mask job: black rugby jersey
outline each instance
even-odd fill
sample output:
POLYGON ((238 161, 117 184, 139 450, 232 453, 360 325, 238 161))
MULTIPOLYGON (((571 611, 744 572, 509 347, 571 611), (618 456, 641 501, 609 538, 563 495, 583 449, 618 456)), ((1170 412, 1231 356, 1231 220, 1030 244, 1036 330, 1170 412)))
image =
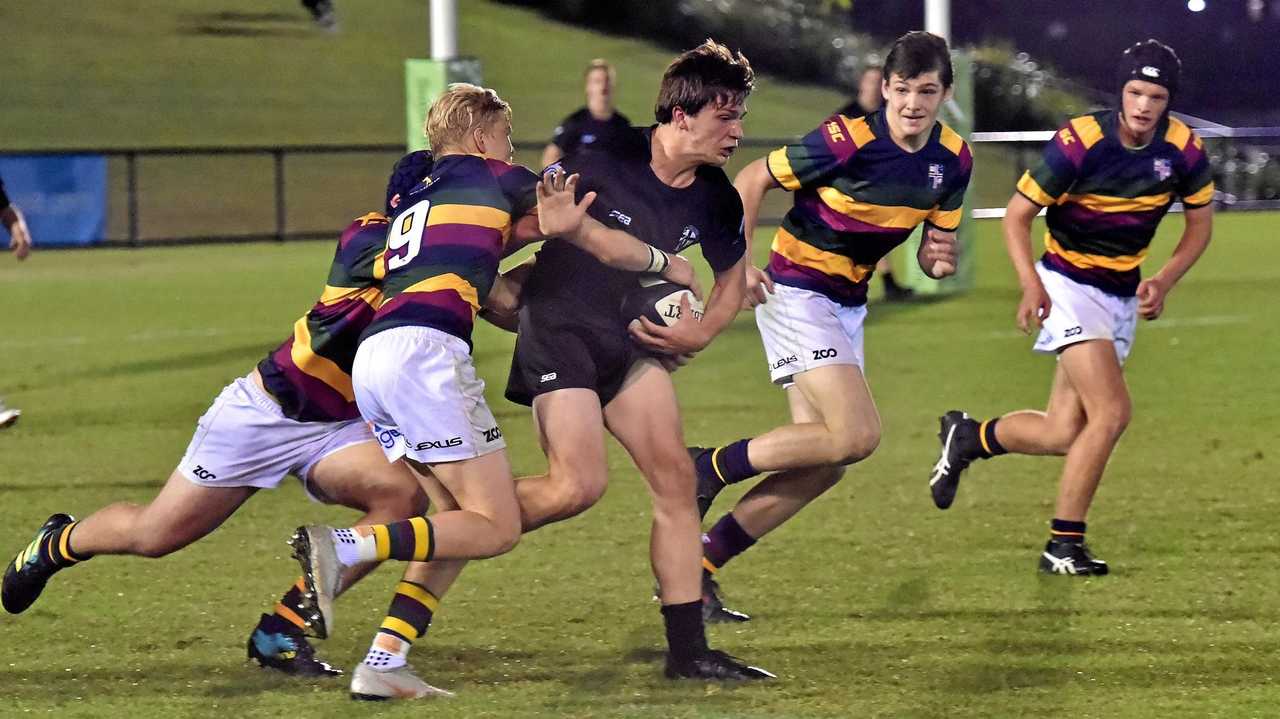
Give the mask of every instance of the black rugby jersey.
MULTIPOLYGON (((567 173, 580 173, 577 197, 594 190, 598 195, 587 213, 608 227, 623 231, 655 247, 674 254, 698 243, 712 269, 719 272, 729 269, 743 256, 746 247, 742 232, 743 209, 739 195, 721 167, 700 166, 693 182, 686 188, 673 188, 660 181, 650 168, 652 128, 637 132, 633 140, 609 152, 582 153, 557 163, 567 173)), ((532 307, 544 302, 571 303, 583 312, 612 321, 618 319, 622 297, 634 286, 637 273, 610 268, 585 252, 566 242, 547 242, 538 253, 536 265, 525 287, 524 302, 532 307)))
POLYGON ((617 110, 608 120, 597 120, 587 108, 583 107, 563 119, 555 129, 551 142, 560 148, 565 156, 581 151, 610 151, 629 143, 639 130, 633 127, 629 119, 617 110))

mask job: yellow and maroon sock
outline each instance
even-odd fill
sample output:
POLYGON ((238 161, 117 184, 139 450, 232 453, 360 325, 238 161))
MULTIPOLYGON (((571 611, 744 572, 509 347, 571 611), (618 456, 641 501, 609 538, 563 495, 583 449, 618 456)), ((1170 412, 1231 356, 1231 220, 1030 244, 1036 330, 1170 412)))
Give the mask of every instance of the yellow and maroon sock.
POLYGON ((382 671, 394 669, 405 664, 413 642, 425 635, 439 606, 439 599, 424 586, 403 579, 397 587, 386 617, 374 639, 363 663, 382 671))
POLYGON ((393 560, 429 562, 434 554, 434 530, 431 522, 425 515, 387 524, 360 526, 348 529, 334 529, 333 534, 338 557, 341 563, 348 566, 364 562, 393 560))
POLYGON ((1080 521, 1065 520, 1054 518, 1051 522, 1051 539, 1059 542, 1077 544, 1081 544, 1085 541, 1086 522, 1080 521))

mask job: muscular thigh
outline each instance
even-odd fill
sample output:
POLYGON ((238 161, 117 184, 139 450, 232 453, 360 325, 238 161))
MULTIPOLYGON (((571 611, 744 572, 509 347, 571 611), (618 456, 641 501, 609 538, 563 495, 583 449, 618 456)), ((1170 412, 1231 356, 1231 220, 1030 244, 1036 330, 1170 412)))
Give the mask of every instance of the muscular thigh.
POLYGON ((305 480, 309 493, 322 500, 365 511, 381 500, 394 497, 404 498, 407 506, 419 507, 425 512, 425 498, 422 494, 423 489, 403 461, 388 462, 377 442, 370 441, 351 445, 330 454, 316 463, 305 480))
POLYGON ((605 421, 598 396, 593 390, 582 388, 569 388, 538 395, 533 401, 534 420, 540 443, 550 465, 552 478, 564 478, 602 491, 607 479, 607 462, 604 438, 605 421))
POLYGON ((136 530, 162 539, 172 552, 207 535, 227 520, 258 489, 250 486, 204 486, 188 480, 181 471, 174 471, 156 497, 143 508, 136 530))
POLYGON ((618 395, 604 409, 605 425, 630 454, 637 466, 647 476, 655 493, 673 489, 684 490, 682 471, 662 471, 688 469, 688 489, 692 493, 693 485, 692 465, 685 448, 680 415, 675 390, 668 372, 651 359, 644 359, 634 365, 618 395), (654 486, 655 480, 662 482, 678 482, 680 487, 654 486))
POLYGON ((848 364, 832 364, 794 375, 794 387, 788 392, 794 422, 821 422, 834 432, 867 432, 879 436, 881 427, 880 420, 871 392, 860 367, 848 364))

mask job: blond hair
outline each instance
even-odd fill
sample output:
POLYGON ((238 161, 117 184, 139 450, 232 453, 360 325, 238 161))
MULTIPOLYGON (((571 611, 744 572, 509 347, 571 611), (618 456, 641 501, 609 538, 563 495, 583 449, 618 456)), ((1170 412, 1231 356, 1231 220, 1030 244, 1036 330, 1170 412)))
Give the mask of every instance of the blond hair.
POLYGON ((494 90, 467 83, 453 83, 434 101, 428 110, 423 129, 434 154, 438 155, 446 148, 465 145, 467 135, 477 127, 483 128, 500 119, 510 120, 511 112, 509 104, 500 98, 494 90))

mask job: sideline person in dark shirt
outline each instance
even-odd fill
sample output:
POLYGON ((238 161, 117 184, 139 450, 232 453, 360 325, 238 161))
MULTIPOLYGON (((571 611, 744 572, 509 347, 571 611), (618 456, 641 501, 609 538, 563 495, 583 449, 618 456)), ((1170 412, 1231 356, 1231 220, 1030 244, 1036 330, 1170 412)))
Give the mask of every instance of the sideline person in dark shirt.
POLYGON ((544 150, 542 158, 543 167, 549 166, 564 157, 580 150, 600 148, 608 150, 616 148, 634 133, 630 120, 614 108, 613 99, 616 77, 614 67, 603 59, 593 59, 584 73, 587 104, 562 120, 555 130, 551 141, 544 150))

